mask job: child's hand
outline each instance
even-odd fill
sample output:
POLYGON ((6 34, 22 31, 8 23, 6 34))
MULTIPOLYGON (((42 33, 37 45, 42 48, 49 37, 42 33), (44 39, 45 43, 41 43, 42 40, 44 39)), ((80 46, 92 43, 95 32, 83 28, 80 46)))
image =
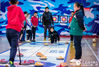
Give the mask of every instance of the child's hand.
POLYGON ((82 31, 84 31, 88 30, 85 28, 86 29, 82 31))
POLYGON ((42 26, 45 27, 45 25, 42 26))
POLYGON ((85 30, 87 29, 83 30, 83 31, 87 31, 85 30))

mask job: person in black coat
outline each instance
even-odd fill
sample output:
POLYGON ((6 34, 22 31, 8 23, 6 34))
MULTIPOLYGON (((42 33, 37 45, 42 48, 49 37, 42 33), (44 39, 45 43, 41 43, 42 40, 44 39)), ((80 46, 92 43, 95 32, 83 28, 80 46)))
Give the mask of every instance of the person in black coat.
MULTIPOLYGON (((49 8, 47 6, 45 9, 45 12, 43 13, 42 22, 44 29, 44 40, 46 40, 47 29, 48 29, 48 33, 52 24, 53 25, 54 25, 53 20, 52 14, 53 13, 49 12, 49 8)), ((48 37, 49 37, 49 36, 48 35, 48 37)))
POLYGON ((53 27, 50 27, 50 37, 51 43, 57 43, 57 41, 60 41, 60 38, 58 34, 54 29, 53 27))

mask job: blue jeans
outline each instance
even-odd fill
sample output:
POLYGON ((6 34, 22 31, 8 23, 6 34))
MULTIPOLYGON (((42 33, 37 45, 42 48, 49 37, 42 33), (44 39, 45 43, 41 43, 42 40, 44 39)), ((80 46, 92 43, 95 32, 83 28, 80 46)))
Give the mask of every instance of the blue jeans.
POLYGON ((10 45, 11 49, 10 47, 10 59, 9 60, 13 62, 14 62, 15 57, 16 55, 18 43, 19 33, 18 31, 11 29, 7 29, 6 32, 6 36, 10 45))
POLYGON ((75 53, 76 51, 75 55, 75 59, 81 59, 82 53, 82 49, 81 44, 82 36, 75 36, 73 35, 74 44, 75 48, 75 53))

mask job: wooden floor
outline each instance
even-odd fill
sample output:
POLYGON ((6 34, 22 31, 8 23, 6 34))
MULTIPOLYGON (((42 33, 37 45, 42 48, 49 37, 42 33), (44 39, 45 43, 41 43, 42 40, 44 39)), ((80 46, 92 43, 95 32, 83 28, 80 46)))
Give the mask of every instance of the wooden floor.
MULTIPOLYGON (((83 38, 82 43, 82 62, 80 66, 78 66, 73 63, 69 63, 69 61, 75 57, 75 48, 72 46, 70 46, 68 54, 67 61, 68 67, 99 67, 99 38, 96 39, 96 43, 93 43, 92 40, 94 38, 83 38)), ((9 49, 9 47, 10 49, 9 44, 7 40, 6 37, 0 37, 0 53, 4 51, 9 49)), ((61 39, 62 41, 62 38, 61 39)), ((65 39, 65 38, 64 37, 64 39, 65 39)), ((66 39, 67 39, 67 38, 66 37, 66 39)), ((68 39, 69 39, 69 38, 68 37, 68 39)))

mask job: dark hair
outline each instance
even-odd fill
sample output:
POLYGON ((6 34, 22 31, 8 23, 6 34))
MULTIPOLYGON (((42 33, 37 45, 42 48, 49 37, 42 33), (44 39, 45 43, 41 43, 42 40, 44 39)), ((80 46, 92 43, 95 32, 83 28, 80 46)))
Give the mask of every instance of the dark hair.
POLYGON ((16 4, 18 0, 10 0, 11 4, 16 4))
POLYGON ((71 11, 71 13, 74 13, 74 11, 71 11))
POLYGON ((80 6, 81 11, 82 9, 83 15, 85 15, 84 10, 84 8, 82 4, 80 6))
POLYGON ((49 7, 44 8, 47 9, 49 9, 49 7))
POLYGON ((50 27, 50 29, 54 29, 54 27, 50 27))
POLYGON ((27 14, 26 10, 24 13, 25 14, 27 14))
POLYGON ((27 13, 27 16, 31 14, 27 13))
POLYGON ((27 16, 31 14, 27 13, 26 17, 29 17, 27 16))
POLYGON ((34 14, 36 13, 38 12, 34 12, 34 14))
POLYGON ((75 3, 78 8, 79 6, 85 16, 83 5, 81 3, 77 2, 75 2, 75 3))

